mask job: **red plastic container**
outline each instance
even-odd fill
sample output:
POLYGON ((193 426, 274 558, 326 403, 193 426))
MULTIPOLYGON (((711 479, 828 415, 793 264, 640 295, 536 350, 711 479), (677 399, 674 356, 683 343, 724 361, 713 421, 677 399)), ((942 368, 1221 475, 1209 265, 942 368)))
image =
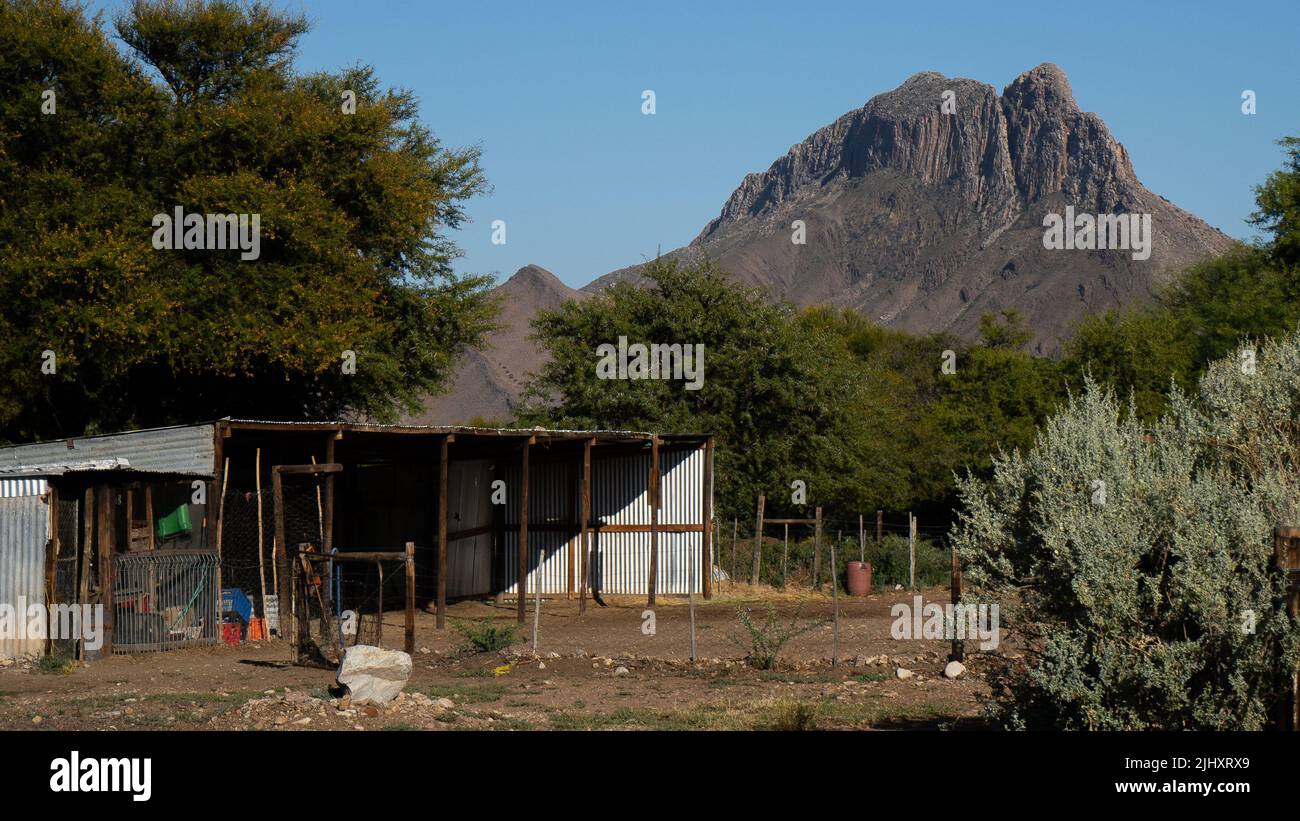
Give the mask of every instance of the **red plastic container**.
POLYGON ((237 645, 241 643, 241 626, 237 623, 222 623, 222 639, 224 643, 232 645, 237 645))
POLYGON ((847 584, 849 595, 853 596, 864 597, 868 595, 871 589, 872 567, 870 562, 850 561, 847 565, 847 584))

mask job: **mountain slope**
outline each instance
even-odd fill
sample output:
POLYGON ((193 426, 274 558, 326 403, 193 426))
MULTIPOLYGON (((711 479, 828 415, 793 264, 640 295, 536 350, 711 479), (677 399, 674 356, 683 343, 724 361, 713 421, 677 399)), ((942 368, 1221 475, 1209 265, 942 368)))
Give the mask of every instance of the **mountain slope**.
POLYGON ((484 350, 466 350, 461 356, 449 390, 426 400, 424 412, 403 419, 406 424, 464 424, 477 417, 488 420, 505 421, 511 417, 511 407, 526 383, 528 374, 537 370, 546 360, 545 355, 529 337, 532 331, 530 323, 540 309, 556 309, 566 301, 585 298, 587 294, 567 287, 552 273, 536 265, 527 265, 491 292, 501 305, 497 330, 489 334, 484 350))
MULTIPOLYGON (((924 72, 812 134, 762 173, 749 174, 692 244, 670 254, 687 258, 708 255, 739 280, 801 305, 820 303, 851 307, 878 321, 913 331, 947 330, 974 339, 982 313, 1019 308, 1035 331, 1034 347, 1050 353, 1075 322, 1089 312, 1148 299, 1175 269, 1230 246, 1230 238, 1140 185, 1128 155, 1097 115, 1078 110, 1064 72, 1046 63, 1017 77, 999 96, 991 85, 924 72), (1136 260, 1128 250, 1049 250, 1043 247, 1043 216, 1069 207, 1088 214, 1150 213, 1154 247, 1148 260, 1136 260), (792 224, 797 219, 806 225, 806 244, 792 243, 792 224), (945 93, 952 92, 955 114, 941 111, 945 93)), ((614 281, 638 278, 639 265, 600 278, 582 290, 597 291, 614 281)))

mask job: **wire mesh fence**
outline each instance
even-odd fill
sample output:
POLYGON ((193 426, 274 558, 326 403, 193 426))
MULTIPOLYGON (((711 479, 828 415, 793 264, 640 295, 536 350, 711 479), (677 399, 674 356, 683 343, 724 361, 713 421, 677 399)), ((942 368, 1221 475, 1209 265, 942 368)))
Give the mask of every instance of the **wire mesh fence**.
POLYGON ((358 558, 358 554, 322 554, 304 549, 299 552, 293 568, 293 616, 295 624, 295 659, 298 664, 338 665, 347 647, 361 644, 401 650, 407 646, 407 626, 413 623, 413 600, 408 607, 406 594, 408 558, 404 555, 388 553, 381 558, 358 558))
POLYGON ((158 550, 123 554, 115 557, 113 648, 114 654, 166 650, 181 647, 216 643, 218 635, 217 557, 214 551, 184 550, 158 550))

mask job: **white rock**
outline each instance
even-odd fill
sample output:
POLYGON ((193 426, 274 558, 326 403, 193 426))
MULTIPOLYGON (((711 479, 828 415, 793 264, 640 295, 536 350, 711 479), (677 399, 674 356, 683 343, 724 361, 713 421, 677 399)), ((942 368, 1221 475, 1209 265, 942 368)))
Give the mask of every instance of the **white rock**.
POLYGON ((627 668, 623 666, 619 666, 614 672, 616 676, 626 676, 630 674, 630 672, 627 668))
POLYGON ((385 649, 367 645, 354 645, 346 650, 337 675, 338 682, 348 688, 351 704, 387 704, 401 693, 410 677, 412 670, 412 659, 406 652, 385 649))
POLYGON ((896 669, 896 677, 901 680, 904 680, 912 678, 914 674, 911 670, 900 667, 896 669))
POLYGON ((435 706, 441 709, 453 709, 455 705, 452 700, 444 697, 440 697, 434 702, 435 706))
POLYGON ((962 675, 966 669, 962 663, 954 660, 948 663, 944 669, 944 676, 950 679, 955 679, 962 675))

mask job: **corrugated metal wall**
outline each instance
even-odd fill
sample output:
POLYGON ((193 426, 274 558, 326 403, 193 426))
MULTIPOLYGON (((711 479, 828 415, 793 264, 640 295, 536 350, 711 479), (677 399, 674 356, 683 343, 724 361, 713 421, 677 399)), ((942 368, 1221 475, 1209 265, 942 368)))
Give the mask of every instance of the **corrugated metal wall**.
POLYGON ((11 478, 7 479, 0 479, 0 498, 9 498, 27 496, 39 496, 45 493, 47 487, 46 480, 42 478, 11 478))
MULTIPOLYGON (((49 527, 49 507, 40 495, 0 497, 0 604, 6 604, 16 609, 21 605, 44 605, 44 568, 49 527)), ((22 639, 0 636, 0 659, 26 654, 43 654, 45 642, 44 638, 22 639)), ((27 622, 26 613, 14 613, 24 626, 27 622)))
MULTIPOLYGON (((574 463, 530 465, 529 588, 540 578, 543 594, 564 593, 568 590, 570 543, 574 544, 575 581, 581 566, 579 535, 559 531, 531 529, 536 525, 578 521, 578 466, 574 463)), ((649 525, 652 519, 647 488, 651 456, 649 451, 592 460, 593 518, 610 525, 649 525)), ((591 542, 593 576, 596 589, 609 594, 646 594, 651 540, 649 532, 593 532, 591 542)), ((661 449, 662 501, 660 524, 698 525, 702 521, 704 450, 702 446, 691 449, 661 449)), ((657 591, 668 594, 686 594, 689 588, 702 592, 702 532, 674 533, 659 532, 657 591)), ((518 504, 507 505, 503 577, 506 593, 516 593, 518 557, 518 504)), ((519 499, 521 466, 509 465, 505 471, 509 500, 519 499)))

